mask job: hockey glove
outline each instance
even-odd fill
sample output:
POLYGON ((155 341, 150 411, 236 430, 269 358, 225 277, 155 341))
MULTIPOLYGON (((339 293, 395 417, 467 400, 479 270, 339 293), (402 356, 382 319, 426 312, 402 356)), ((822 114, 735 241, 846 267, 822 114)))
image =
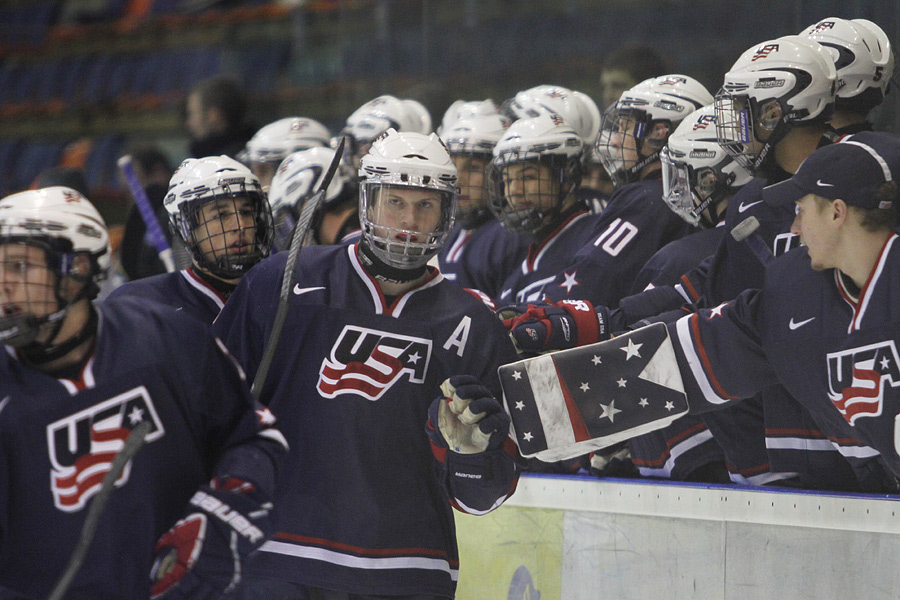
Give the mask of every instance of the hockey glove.
POLYGON ((457 454, 475 454, 499 448, 508 435, 510 426, 510 419, 488 389, 479 382, 477 378, 467 375, 450 377, 442 383, 441 390, 444 396, 435 399, 429 410, 429 420, 427 430, 433 444, 441 448, 448 448, 457 454))
POLYGON ((590 302, 583 300, 563 300, 557 303, 537 305, 532 304, 526 305, 525 310, 520 310, 518 306, 502 308, 498 314, 502 317, 518 312, 518 316, 503 319, 504 324, 510 332, 518 349, 528 352, 541 352, 565 349, 594 343, 609 338, 606 328, 607 318, 607 310, 604 306, 596 310, 590 302))
POLYGON ((269 512, 272 507, 250 483, 233 478, 215 478, 209 486, 204 486, 190 499, 191 512, 160 538, 155 547, 155 559, 151 572, 151 598, 204 600, 218 598, 235 587, 241 579, 241 561, 262 544, 271 532, 269 512))

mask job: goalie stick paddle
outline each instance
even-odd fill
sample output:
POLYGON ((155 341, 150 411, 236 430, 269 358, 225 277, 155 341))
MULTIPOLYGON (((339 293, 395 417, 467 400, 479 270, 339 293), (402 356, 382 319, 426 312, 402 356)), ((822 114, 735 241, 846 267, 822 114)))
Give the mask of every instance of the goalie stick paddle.
POLYGON ((145 420, 140 423, 130 432, 123 445, 112 461, 110 469, 105 476, 100 489, 93 500, 84 522, 78 542, 66 568, 47 600, 61 600, 64 596, 81 566, 96 532, 100 518, 105 508, 116 481, 120 476, 128 463, 136 454, 144 444, 146 437, 152 427, 151 421, 145 420))
POLYGON ((117 164, 124 176, 137 207, 147 229, 147 233, 156 249, 159 257, 168 272, 176 271, 172 250, 162 230, 152 206, 135 172, 131 155, 125 155, 118 159, 117 164))
POLYGON ((304 204, 292 234, 281 285, 279 301, 272 330, 251 387, 252 394, 254 401, 258 401, 275 353, 287 313, 293 279, 301 248, 307 236, 313 216, 321 203, 341 161, 346 139, 342 137, 335 151, 334 157, 320 184, 319 188, 304 204))

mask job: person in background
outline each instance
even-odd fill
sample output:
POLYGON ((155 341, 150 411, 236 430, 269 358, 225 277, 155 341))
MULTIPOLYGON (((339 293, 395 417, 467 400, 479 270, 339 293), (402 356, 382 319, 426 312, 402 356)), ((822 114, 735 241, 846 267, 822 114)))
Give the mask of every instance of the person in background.
POLYGON ((621 97, 622 93, 644 80, 663 75, 670 72, 670 67, 659 51, 648 45, 639 43, 632 43, 623 46, 610 53, 603 61, 601 68, 599 81, 602 93, 601 98, 601 110, 607 109, 621 97))
POLYGON ((249 104, 246 91, 235 78, 225 76, 216 76, 199 82, 192 87, 187 97, 185 109, 185 126, 190 138, 189 155, 196 158, 211 156, 226 155, 233 158, 242 150, 257 128, 249 122, 249 104))

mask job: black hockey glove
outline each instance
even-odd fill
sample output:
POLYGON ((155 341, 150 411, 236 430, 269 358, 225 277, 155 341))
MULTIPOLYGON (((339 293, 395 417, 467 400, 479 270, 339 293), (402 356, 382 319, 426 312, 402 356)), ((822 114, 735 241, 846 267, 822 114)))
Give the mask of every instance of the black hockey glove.
POLYGON ((583 300, 564 300, 551 304, 538 304, 518 305, 500 308, 498 315, 509 330, 519 352, 541 352, 565 349, 589 344, 608 339, 609 335, 607 331, 608 312, 605 307, 595 308, 590 302, 583 300))
POLYGON ((434 400, 429 410, 429 418, 427 432, 433 444, 441 448, 449 449, 458 454, 474 454, 500 448, 509 433, 510 419, 488 388, 482 385, 477 378, 468 375, 450 377, 441 384, 441 391, 445 395, 434 400))
POLYGON ((271 532, 269 513, 272 506, 252 484, 237 478, 215 478, 209 486, 204 486, 190 499, 190 513, 160 538, 155 547, 155 560, 151 572, 151 598, 204 600, 218 598, 235 587, 241 580, 241 561, 262 544, 271 532))

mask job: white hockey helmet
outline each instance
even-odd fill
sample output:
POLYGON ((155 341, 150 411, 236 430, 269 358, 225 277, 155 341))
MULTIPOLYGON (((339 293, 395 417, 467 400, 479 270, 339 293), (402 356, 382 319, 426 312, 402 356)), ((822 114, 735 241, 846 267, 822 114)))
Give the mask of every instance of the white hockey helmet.
POLYGON ((415 132, 426 134, 431 132, 431 117, 423 105, 415 100, 403 100, 391 95, 382 95, 365 103, 349 116, 341 135, 349 137, 350 154, 359 157, 367 151, 369 145, 390 128, 400 132, 415 132))
POLYGON ((647 79, 622 93, 618 101, 607 109, 597 141, 597 152, 603 165, 616 187, 639 180, 642 169, 658 161, 660 151, 671 134, 682 120, 699 108, 713 102, 713 97, 703 85, 695 79, 681 74, 671 74, 647 79))
POLYGON ((697 110, 683 120, 669 138, 667 144, 660 153, 660 159, 663 166, 663 199, 671 209, 689 224, 696 226, 702 223, 714 227, 724 212, 718 208, 719 204, 728 199, 741 187, 751 180, 752 176, 732 159, 717 142, 715 123, 715 106, 711 104, 697 110))
POLYGON ((171 228, 190 250, 197 266, 222 279, 237 279, 270 253, 273 233, 272 215, 268 202, 257 177, 243 164, 226 155, 186 159, 173 174, 163 204, 168 214, 171 228), (214 202, 231 201, 233 205, 223 212, 232 214, 239 211, 233 203, 241 199, 247 199, 252 207, 255 233, 249 249, 233 250, 230 246, 211 253, 204 246, 221 246, 224 236, 243 228, 234 220, 227 220, 222 216, 212 217, 221 221, 212 233, 209 226, 210 221, 203 218, 203 206, 214 202))
POLYGON ((838 82, 835 102, 837 109, 856 109, 861 112, 866 112, 882 102, 893 73, 894 59, 890 43, 884 31, 875 23, 862 19, 848 20, 832 17, 822 20, 805 30, 801 35, 817 42, 826 47, 832 55, 837 72, 838 82))
POLYGON ((510 120, 498 113, 488 115, 481 115, 460 119, 444 132, 442 138, 459 170, 460 190, 461 197, 457 211, 456 220, 461 226, 470 229, 476 227, 491 217, 486 198, 488 194, 487 178, 487 167, 491 160, 493 149, 510 125, 510 120), (480 185, 473 175, 466 174, 466 168, 473 172, 483 163, 485 167, 481 174, 480 185), (481 186, 480 196, 475 196, 472 186, 481 186))
POLYGON ((328 147, 332 136, 326 127, 314 119, 303 117, 287 117, 266 125, 257 131, 247 143, 239 158, 243 163, 279 163, 291 153, 315 147, 328 147))
POLYGON ((560 116, 554 113, 543 113, 536 117, 516 121, 508 129, 494 148, 489 177, 489 204, 492 211, 501 223, 511 231, 533 234, 537 234, 556 221, 560 214, 564 201, 575 193, 582 175, 582 160, 585 146, 582 137, 560 116), (542 189, 537 193, 542 196, 555 195, 551 203, 532 203, 527 207, 513 200, 509 192, 513 183, 513 173, 508 167, 518 163, 538 163, 550 169, 551 189, 542 189))
MULTIPOLYGON (((0 200, 0 244, 24 244, 40 247, 46 252, 47 266, 57 275, 54 293, 56 305, 47 307, 45 314, 36 315, 28 310, 36 307, 14 307, 8 304, 0 305, 0 343, 20 347, 33 342, 43 324, 49 322, 60 324, 70 305, 82 298, 94 299, 99 291, 97 283, 105 277, 109 268, 111 253, 107 228, 102 217, 90 201, 74 189, 59 186, 15 193, 0 200), (65 297, 60 288, 62 278, 69 278, 82 284, 80 290, 73 297, 65 297)), ((7 262, 5 251, 0 257, 0 262, 7 262)))
POLYGON ((443 116, 441 125, 437 128, 437 134, 443 138, 443 133, 448 131, 457 121, 474 117, 495 115, 499 113, 499 109, 495 102, 489 98, 485 100, 475 101, 456 100, 448 107, 443 116))
MULTIPOLYGON (((291 234, 304 202, 318 189, 334 157, 336 150, 331 148, 311 148, 290 154, 282 161, 277 170, 268 193, 268 197, 275 224, 275 234, 274 247, 279 250, 286 250, 289 246, 291 234)), ((357 188, 355 177, 346 164, 342 163, 336 171, 317 212, 320 214, 346 201, 357 202, 357 188)), ((314 215, 311 231, 316 232, 317 215, 314 215)))
POLYGON ((601 124, 601 113, 595 102, 587 95, 581 92, 571 90, 561 86, 549 85, 541 85, 530 89, 518 92, 508 105, 508 110, 518 119, 532 118, 546 112, 555 113, 561 116, 582 138, 585 144, 593 144, 597 137, 601 124))
POLYGON ((360 169, 360 218, 363 242, 381 262, 394 269, 413 270, 423 268, 429 259, 437 254, 453 227, 457 201, 457 171, 445 146, 436 134, 427 135, 416 132, 398 132, 391 128, 372 145, 368 153, 362 157, 360 169), (403 229, 384 222, 380 217, 387 204, 391 189, 436 190, 440 199, 440 217, 435 227, 427 231, 403 229))
POLYGON ((716 96, 716 124, 718 141, 737 162, 754 174, 770 154, 771 148, 780 141, 791 126, 814 123, 825 122, 831 117, 837 83, 837 75, 834 62, 828 50, 817 42, 800 36, 785 36, 756 45, 743 53, 725 75, 723 86, 716 96), (760 139, 759 131, 769 132, 765 139, 760 139))

